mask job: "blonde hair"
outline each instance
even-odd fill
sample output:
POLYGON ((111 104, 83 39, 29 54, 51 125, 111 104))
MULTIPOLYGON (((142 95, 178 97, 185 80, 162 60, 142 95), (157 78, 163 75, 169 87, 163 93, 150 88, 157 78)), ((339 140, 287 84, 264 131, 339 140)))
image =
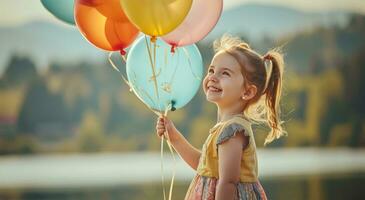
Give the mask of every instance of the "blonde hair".
POLYGON ((265 140, 264 145, 268 144, 284 135, 287 136, 287 132, 281 126, 282 123, 280 119, 280 109, 279 105, 282 87, 282 79, 284 67, 284 59, 279 49, 274 49, 269 51, 263 56, 251 49, 249 45, 241 40, 240 38, 225 34, 219 39, 214 42, 214 49, 216 53, 223 51, 235 58, 240 65, 244 79, 244 84, 245 88, 249 84, 254 84, 257 88, 257 93, 247 104, 243 112, 246 117, 252 121, 258 123, 266 123, 271 129, 265 140))

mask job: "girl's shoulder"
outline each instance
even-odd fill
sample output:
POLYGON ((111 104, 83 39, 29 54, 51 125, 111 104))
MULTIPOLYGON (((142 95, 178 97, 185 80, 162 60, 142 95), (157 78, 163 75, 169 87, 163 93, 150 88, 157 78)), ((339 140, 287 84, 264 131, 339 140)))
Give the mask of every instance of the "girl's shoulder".
POLYGON ((209 130, 210 133, 213 133, 220 132, 227 127, 229 127, 234 126, 232 127, 238 126, 242 126, 248 128, 250 128, 252 123, 244 116, 242 115, 238 115, 234 116, 230 119, 227 120, 223 122, 218 122, 214 127, 209 130))
MULTIPOLYGON (((229 138, 233 136, 237 133, 239 132, 244 134, 246 136, 250 136, 253 134, 252 131, 251 122, 249 121, 245 118, 240 116, 237 116, 230 119, 223 123, 218 133, 218 140, 224 140, 225 138, 229 138)), ((217 141, 218 143, 220 142, 218 141, 217 141)))
POLYGON ((250 151, 248 150, 253 149, 254 145, 254 140, 253 133, 251 125, 252 123, 244 117, 238 116, 236 116, 232 118, 219 125, 214 132, 212 136, 213 136, 213 143, 215 147, 216 151, 218 151, 218 145, 219 145, 233 137, 237 134, 242 134, 247 137, 248 137, 249 141, 247 146, 245 146, 243 150, 250 151))
POLYGON ((226 121, 222 123, 220 129, 221 127, 220 132, 227 130, 246 130, 247 134, 246 132, 247 135, 249 131, 250 133, 252 123, 244 116, 242 115, 237 115, 226 121))

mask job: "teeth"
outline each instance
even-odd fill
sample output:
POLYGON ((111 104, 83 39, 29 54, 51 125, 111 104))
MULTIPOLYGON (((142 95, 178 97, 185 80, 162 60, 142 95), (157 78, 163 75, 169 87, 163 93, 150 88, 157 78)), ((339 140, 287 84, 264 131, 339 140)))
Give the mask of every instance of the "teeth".
POLYGON ((208 89, 209 90, 216 92, 222 91, 221 90, 212 86, 209 86, 208 89))

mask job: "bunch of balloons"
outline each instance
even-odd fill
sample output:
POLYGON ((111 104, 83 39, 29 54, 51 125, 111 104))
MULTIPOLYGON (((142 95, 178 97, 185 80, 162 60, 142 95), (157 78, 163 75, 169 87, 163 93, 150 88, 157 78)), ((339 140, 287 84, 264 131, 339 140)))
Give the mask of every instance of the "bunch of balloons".
POLYGON ((118 50, 122 55, 126 54, 126 48, 132 45, 126 63, 129 85, 140 99, 150 108, 155 111, 162 112, 170 105, 172 109, 180 108, 190 101, 197 91, 202 79, 202 59, 198 49, 194 44, 206 36, 215 26, 222 12, 223 0, 146 0, 140 1, 130 0, 40 0, 44 7, 57 18, 69 24, 76 26, 85 39, 100 49, 113 52, 118 50), (137 39, 141 31, 145 35, 137 39))
MULTIPOLYGON (((201 55, 195 43, 203 39, 215 26, 222 12, 223 0, 40 0, 44 7, 57 18, 69 24, 76 26, 85 39, 95 46, 103 50, 110 51, 109 59, 114 68, 120 72, 123 78, 138 98, 157 114, 166 115, 168 110, 179 109, 188 103, 196 94, 202 81, 203 71, 203 64, 201 55), (111 60, 111 56, 114 51, 119 51, 126 62, 127 81, 111 60), (126 59, 126 49, 131 46, 126 59), (137 39, 138 35, 142 36, 137 39)), ((161 156, 163 151, 163 141, 161 147, 161 156)), ((167 140, 171 153, 172 149, 170 144, 167 140)), ((172 188, 172 184, 170 190, 170 199, 172 188)))

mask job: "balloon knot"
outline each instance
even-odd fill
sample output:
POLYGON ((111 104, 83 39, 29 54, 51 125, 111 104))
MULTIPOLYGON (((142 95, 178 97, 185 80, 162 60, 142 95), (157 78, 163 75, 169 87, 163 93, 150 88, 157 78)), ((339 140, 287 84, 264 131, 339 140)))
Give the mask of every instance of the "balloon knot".
POLYGON ((175 53, 175 49, 176 47, 177 46, 173 45, 171 47, 171 53, 175 53))
POLYGON ((174 101, 173 99, 171 102, 171 111, 175 111, 176 109, 175 105, 176 103, 175 99, 174 101))
POLYGON ((122 50, 121 48, 120 53, 122 56, 126 55, 126 52, 123 48, 122 50))
POLYGON ((157 39, 156 36, 152 36, 151 38, 151 42, 154 43, 155 43, 157 39))

